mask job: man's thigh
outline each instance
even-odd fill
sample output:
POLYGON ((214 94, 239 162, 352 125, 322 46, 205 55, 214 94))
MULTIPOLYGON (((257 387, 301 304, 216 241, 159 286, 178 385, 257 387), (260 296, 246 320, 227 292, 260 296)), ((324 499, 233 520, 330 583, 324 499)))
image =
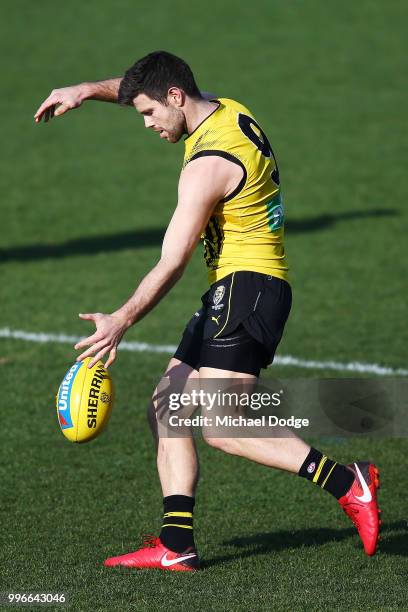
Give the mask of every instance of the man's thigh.
MULTIPOLYGON (((212 367, 200 367, 199 373, 200 377, 200 389, 204 392, 205 402, 201 407, 202 425, 202 434, 205 441, 212 446, 227 450, 228 444, 225 443, 231 438, 240 437, 246 434, 245 427, 242 431, 239 427, 231 427, 225 423, 225 419, 249 416, 244 407, 249 404, 244 398, 249 398, 255 389, 259 380, 256 375, 238 371, 212 367)), ((243 363, 249 363, 245 357, 243 363)), ((239 354, 237 358, 239 364, 239 354)))

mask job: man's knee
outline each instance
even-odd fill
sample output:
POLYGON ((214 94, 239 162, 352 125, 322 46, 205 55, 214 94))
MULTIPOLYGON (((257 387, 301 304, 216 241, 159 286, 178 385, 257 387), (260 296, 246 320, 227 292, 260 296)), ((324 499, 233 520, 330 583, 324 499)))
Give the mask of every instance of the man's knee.
POLYGON ((157 436, 157 429, 159 422, 166 426, 169 414, 169 393, 176 392, 182 393, 188 381, 192 381, 199 378, 198 372, 186 364, 175 358, 171 358, 164 375, 155 389, 147 409, 147 418, 151 429, 155 436, 157 436))
POLYGON ((207 432, 202 432, 204 441, 210 446, 217 449, 230 454, 234 454, 237 447, 235 438, 224 438, 211 435, 211 432, 205 433, 207 432))
POLYGON ((149 403, 146 411, 146 415, 148 422, 150 428, 153 433, 157 433, 157 418, 156 409, 154 401, 154 395, 153 395, 149 403))

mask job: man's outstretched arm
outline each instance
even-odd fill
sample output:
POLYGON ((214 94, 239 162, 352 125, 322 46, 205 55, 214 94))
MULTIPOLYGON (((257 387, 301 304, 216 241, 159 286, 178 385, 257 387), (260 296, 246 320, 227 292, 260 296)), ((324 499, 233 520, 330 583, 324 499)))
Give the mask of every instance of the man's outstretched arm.
MULTIPOLYGON (((54 117, 62 115, 68 111, 79 107, 86 100, 93 100, 116 103, 118 99, 119 88, 122 77, 119 77, 105 80, 92 82, 86 82, 64 88, 54 89, 46 99, 42 103, 34 115, 35 122, 39 123, 43 118, 45 122, 54 117)), ((201 92, 202 98, 209 100, 217 97, 209 92, 201 92)))
POLYGON ((94 354, 89 366, 90 367, 109 352, 109 357, 106 363, 106 368, 114 361, 118 344, 127 329, 147 314, 168 292, 181 277, 213 210, 216 203, 226 195, 226 186, 231 184, 231 172, 235 172, 235 165, 228 161, 218 157, 203 157, 189 163, 180 175, 178 203, 165 235, 162 248, 161 258, 154 268, 146 275, 134 293, 122 307, 110 315, 100 313, 84 314, 80 315, 82 319, 93 321, 96 326, 96 333, 74 345, 76 350, 89 346, 76 360, 81 360, 94 354))
POLYGON ((122 77, 93 82, 86 82, 63 88, 53 90, 50 94, 43 102, 35 113, 34 118, 38 124, 43 117, 45 122, 55 116, 60 116, 68 111, 79 107, 86 100, 95 100, 116 103, 118 99, 118 95, 119 87, 122 77))

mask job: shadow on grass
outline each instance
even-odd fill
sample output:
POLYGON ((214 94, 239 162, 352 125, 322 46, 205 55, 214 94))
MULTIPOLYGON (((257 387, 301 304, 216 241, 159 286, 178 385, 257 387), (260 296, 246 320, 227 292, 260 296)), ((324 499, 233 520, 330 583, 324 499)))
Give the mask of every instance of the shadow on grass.
MULTIPOLYGON (((381 552, 391 555, 397 555, 407 557, 408 555, 408 520, 401 520, 399 521, 383 525, 381 531, 382 540, 380 542, 380 548, 381 552)), ((408 577, 408 567, 406 567, 404 574, 408 577)))
POLYGON ((355 220, 372 217, 382 217, 399 216, 400 212, 395 209, 379 209, 375 208, 367 211, 345 211, 344 213, 334 214, 326 214, 304 219, 288 219, 285 224, 286 231, 289 235, 307 232, 317 231, 329 228, 342 221, 355 220))
POLYGON ((242 559, 265 553, 282 551, 291 548, 313 547, 323 545, 328 542, 335 541, 341 541, 354 535, 354 528, 348 528, 346 529, 312 528, 311 529, 269 532, 259 533, 251 536, 231 539, 223 542, 223 545, 236 547, 237 552, 213 558, 203 562, 203 567, 208 567, 231 561, 238 559, 242 559))
POLYGON ((70 240, 60 244, 34 244, 25 246, 0 249, 0 263, 11 261, 32 261, 53 258, 57 259, 61 258, 84 255, 92 255, 128 249, 139 249, 151 246, 160 246, 167 228, 151 228, 134 231, 124 232, 116 234, 86 237, 70 240))
MULTIPOLYGON (((149 228, 140 230, 88 237, 84 237, 64 242, 60 244, 34 244, 17 247, 9 247, 0 249, 0 263, 11 261, 33 261, 54 258, 56 259, 82 255, 92 255, 128 249, 138 249, 150 246, 160 246, 162 242, 166 228, 149 228)), ((289 219, 286 224, 287 232, 294 234, 322 230, 330 227, 341 221, 374 217, 394 216, 400 214, 396 209, 374 209, 366 211, 350 211, 339 214, 328 214, 306 219, 289 219)))
MULTIPOLYGON (((268 532, 256 534, 248 537, 236 538, 224 541, 223 545, 237 548, 236 552, 226 555, 218 556, 203 562, 202 567, 208 567, 271 552, 276 552, 296 548, 321 546, 329 542, 340 542, 354 536, 360 547, 355 527, 341 529, 321 528, 313 528, 301 530, 268 532)), ((383 526, 381 531, 382 537, 379 548, 382 554, 408 556, 408 532, 407 521, 398 521, 383 526)))

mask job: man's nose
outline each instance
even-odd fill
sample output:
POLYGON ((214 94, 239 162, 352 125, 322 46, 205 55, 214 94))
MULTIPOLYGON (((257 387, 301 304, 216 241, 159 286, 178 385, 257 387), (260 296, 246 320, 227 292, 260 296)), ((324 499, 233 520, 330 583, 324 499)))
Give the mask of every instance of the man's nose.
POLYGON ((153 126, 154 124, 154 122, 151 117, 147 116, 144 116, 145 127, 148 128, 153 126))

